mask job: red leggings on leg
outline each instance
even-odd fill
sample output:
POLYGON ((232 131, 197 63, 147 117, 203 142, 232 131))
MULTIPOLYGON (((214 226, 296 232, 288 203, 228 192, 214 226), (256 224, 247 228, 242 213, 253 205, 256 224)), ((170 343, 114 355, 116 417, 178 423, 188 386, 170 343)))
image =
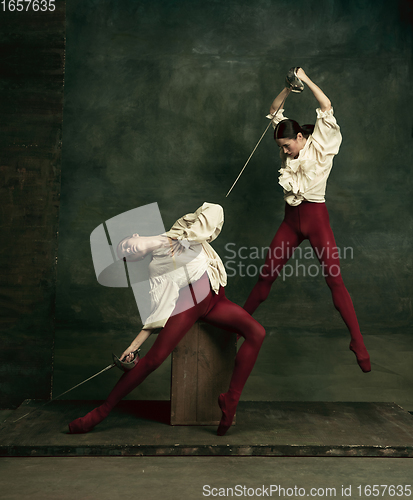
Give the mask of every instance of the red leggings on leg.
POLYGON ((181 289, 177 306, 186 310, 170 317, 151 348, 132 370, 123 374, 109 395, 105 403, 82 418, 77 419, 69 424, 70 433, 81 433, 89 431, 107 416, 114 406, 135 388, 144 381, 146 377, 161 365, 197 320, 201 319, 206 322, 236 332, 245 339, 237 353, 229 390, 225 395, 220 396, 221 400, 225 400, 224 407, 219 403, 224 414, 220 424, 221 436, 230 427, 242 390, 253 368, 265 335, 265 329, 243 309, 226 298, 224 288, 220 287, 219 294, 211 292, 208 276, 204 274, 202 278, 190 286, 181 289), (192 299, 194 291, 195 296, 205 296, 202 291, 208 292, 206 298, 195 305, 192 299))
POLYGON ((350 349, 356 354, 357 360, 362 370, 367 372, 371 370, 369 356, 364 344, 351 298, 345 286, 341 275, 339 258, 333 232, 330 226, 328 213, 325 203, 315 203, 303 201, 300 205, 293 207, 286 203, 285 212, 285 217, 273 239, 262 271, 257 283, 251 292, 243 308, 252 315, 262 301, 267 298, 273 283, 280 274, 282 269, 293 253, 295 248, 305 239, 309 240, 322 266, 323 274, 331 291, 334 305, 341 315, 351 335, 350 349))

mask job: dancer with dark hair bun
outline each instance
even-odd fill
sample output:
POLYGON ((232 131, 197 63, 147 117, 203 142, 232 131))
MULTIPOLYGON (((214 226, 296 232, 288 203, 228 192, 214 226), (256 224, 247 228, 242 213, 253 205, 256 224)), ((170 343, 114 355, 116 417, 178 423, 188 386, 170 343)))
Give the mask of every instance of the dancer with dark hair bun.
POLYGON ((271 105, 269 118, 273 121, 274 130, 274 138, 280 149, 282 164, 280 171, 279 184, 284 188, 285 210, 285 217, 272 241, 261 273, 243 308, 251 315, 268 296, 272 285, 281 272, 283 267, 303 240, 308 239, 322 266, 325 279, 331 291, 334 305, 341 315, 351 335, 350 350, 354 352, 358 363, 363 372, 371 371, 370 358, 362 337, 352 301, 341 276, 338 251, 329 221, 329 216, 325 203, 326 183, 332 168, 334 156, 338 153, 342 138, 330 101, 320 88, 310 80, 302 68, 297 68, 296 75, 313 93, 319 104, 315 125, 300 126, 296 121, 285 118, 281 106, 290 92, 290 88, 284 88, 271 105))

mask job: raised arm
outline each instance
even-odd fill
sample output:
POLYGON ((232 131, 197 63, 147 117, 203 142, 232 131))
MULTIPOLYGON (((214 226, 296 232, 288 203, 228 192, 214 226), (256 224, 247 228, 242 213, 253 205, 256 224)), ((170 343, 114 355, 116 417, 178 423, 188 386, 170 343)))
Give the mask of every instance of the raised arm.
POLYGON ((321 111, 325 112, 331 109, 331 102, 321 89, 308 77, 302 68, 299 68, 296 73, 298 78, 307 85, 309 89, 313 92, 314 96, 318 102, 320 107, 321 111))
POLYGON ((274 114, 279 108, 288 95, 290 91, 288 88, 284 88, 274 100, 270 108, 270 114, 274 114))

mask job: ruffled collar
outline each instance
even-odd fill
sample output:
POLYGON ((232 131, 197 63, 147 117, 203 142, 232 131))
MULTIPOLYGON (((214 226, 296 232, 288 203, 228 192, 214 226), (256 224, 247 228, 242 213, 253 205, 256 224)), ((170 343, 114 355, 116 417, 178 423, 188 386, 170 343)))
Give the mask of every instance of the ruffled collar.
POLYGON ((295 195, 305 193, 311 183, 321 170, 316 160, 309 159, 305 157, 309 146, 312 141, 311 135, 307 140, 303 149, 301 150, 297 159, 293 159, 287 156, 284 161, 285 166, 279 170, 280 175, 279 178, 279 184, 288 192, 294 193, 295 195))

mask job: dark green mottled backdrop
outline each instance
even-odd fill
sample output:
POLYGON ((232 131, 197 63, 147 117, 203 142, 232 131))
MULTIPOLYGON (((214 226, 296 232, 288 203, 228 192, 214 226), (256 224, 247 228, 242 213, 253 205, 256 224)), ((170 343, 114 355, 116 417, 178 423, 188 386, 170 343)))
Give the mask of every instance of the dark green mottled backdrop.
POLYGON ((30 3, 3 2, 0 6, 0 368, 0 409, 17 407, 24 399, 50 399, 51 388, 56 288, 56 264, 58 232, 62 139, 63 95, 65 51, 65 0, 56 0, 51 10, 40 9, 34 10, 30 3))
MULTIPOLYGON (((269 131, 229 198, 226 193, 267 124, 265 116, 274 97, 283 87, 285 74, 291 66, 300 65, 330 97, 344 140, 328 183, 327 204, 339 248, 352 247, 354 256, 342 260, 342 275, 351 294, 373 363, 372 374, 363 375, 348 348, 349 334, 335 309, 322 276, 296 276, 276 282, 268 300, 254 315, 267 328, 267 338, 243 399, 395 401, 413 410, 411 357, 413 348, 411 294, 412 42, 408 3, 356 0, 305 1, 261 0, 193 1, 149 0, 68 0, 61 212, 59 242, 54 394, 58 393, 110 363, 110 351, 122 352, 139 330, 141 324, 131 290, 104 288, 97 283, 92 264, 89 240, 91 231, 105 220, 137 206, 158 201, 166 228, 178 217, 197 208, 204 201, 220 203, 225 208, 226 224, 214 246, 231 269, 227 297, 242 305, 256 280, 256 269, 263 260, 236 257, 231 264, 229 248, 268 246, 283 216, 282 190, 277 181, 279 164, 277 148, 269 131), (249 277, 233 271, 239 263, 248 267, 249 277)), ((169 397, 169 366, 167 362, 133 394, 133 398, 158 399, 169 397)), ((288 97, 286 115, 306 123, 314 121, 316 102, 308 88, 301 94, 288 97)), ((69 397, 103 399, 120 372, 111 371, 69 397)), ((317 261, 302 259, 306 269, 317 261)))

